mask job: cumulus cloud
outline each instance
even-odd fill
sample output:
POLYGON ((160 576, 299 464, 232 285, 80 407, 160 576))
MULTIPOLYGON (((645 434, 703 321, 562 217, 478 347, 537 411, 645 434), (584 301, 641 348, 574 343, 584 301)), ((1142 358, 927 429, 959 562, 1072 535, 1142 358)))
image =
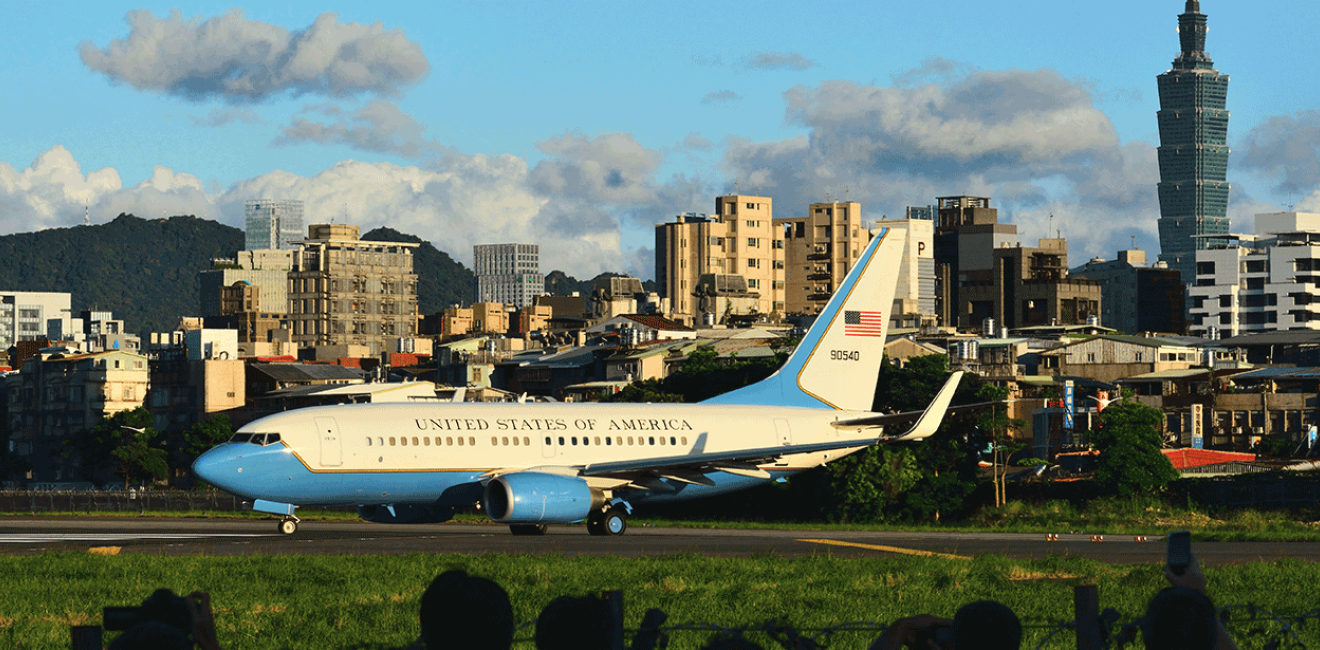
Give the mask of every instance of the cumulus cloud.
POLYGON ((430 66, 418 43, 411 41, 400 31, 387 29, 381 24, 340 23, 335 13, 320 14, 307 29, 292 31, 272 24, 244 19, 238 8, 210 19, 186 18, 177 10, 160 19, 147 10, 133 10, 125 16, 131 33, 101 49, 87 40, 78 46, 83 64, 116 82, 125 83, 141 91, 157 92, 193 100, 219 98, 232 103, 259 102, 288 93, 295 95, 312 94, 342 98, 365 94, 398 95, 403 88, 423 80, 430 66))
POLYGON ((757 52, 747 56, 742 62, 744 67, 757 70, 785 70, 802 71, 815 67, 817 63, 798 52, 757 52))
POLYGON ((639 144, 632 135, 620 133, 607 134, 592 138, 580 133, 569 133, 538 143, 537 148, 551 157, 537 165, 531 176, 532 185, 544 194, 577 200, 588 203, 610 205, 649 204, 655 200, 655 187, 653 177, 662 162, 662 154, 639 144))
POLYGON ((1253 128, 1246 136, 1244 150, 1238 160, 1241 167, 1279 180, 1274 191, 1288 194, 1310 192, 1320 185, 1320 110, 1306 110, 1290 116, 1278 116, 1270 117, 1253 128))
POLYGON ((991 197, 1003 223, 1016 223, 1026 245, 1050 235, 1049 214, 1055 215, 1054 228, 1070 238, 1071 257, 1083 259, 1130 246, 1133 234, 1147 250, 1157 251, 1158 173, 1153 146, 1144 142, 1121 144, 1109 119, 1095 107, 1085 83, 1068 80, 1054 70, 978 71, 943 59, 927 61, 921 69, 895 76, 905 83, 931 78, 940 80, 907 87, 868 86, 839 81, 794 88, 785 93, 787 121, 804 128, 807 134, 768 143, 732 138, 721 167, 743 192, 751 189, 775 198, 777 213, 790 214, 811 202, 846 195, 863 203, 866 219, 903 216, 905 206, 931 204, 936 196, 970 195, 991 197))
POLYGON ((729 103, 739 101, 743 98, 733 91, 727 90, 710 92, 702 98, 702 103, 708 105, 729 103))
POLYGON ((696 132, 688 134, 684 139, 681 145, 682 149, 703 150, 712 148, 713 143, 696 132))
POLYGON ((9 233, 81 224, 85 205, 90 205, 92 221, 99 224, 125 211, 145 218, 191 214, 243 228, 244 201, 264 197, 303 200, 309 222, 347 221, 367 230, 383 225, 423 237, 470 266, 472 245, 494 241, 536 241, 541 245, 542 265, 583 278, 614 270, 651 278, 653 257, 645 249, 625 250, 624 233, 637 219, 673 213, 664 203, 672 200, 679 210, 692 210, 691 201, 709 204, 709 189, 690 179, 661 184, 654 177, 661 155, 638 145, 630 135, 608 134, 593 138, 571 134, 542 143, 548 157, 534 168, 514 155, 492 156, 451 153, 432 160, 433 168, 345 160, 310 177, 278 170, 207 191, 203 182, 192 174, 157 166, 151 177, 126 188, 114 168, 84 174, 71 152, 57 145, 21 171, 0 162, 0 232, 9 233), (626 204, 613 208, 606 201, 622 201, 626 204))
MULTIPOLYGON (((413 158, 428 154, 444 153, 448 149, 436 141, 423 137, 426 126, 405 113, 391 102, 374 98, 351 115, 332 123, 314 122, 301 117, 294 117, 290 124, 281 128, 281 134, 271 141, 271 146, 282 147, 308 143, 348 146, 358 150, 390 154, 413 158)), ((304 112, 315 112, 332 116, 341 114, 340 108, 334 105, 313 105, 306 108, 304 112)))
POLYGON ((260 123, 260 119, 254 111, 247 109, 232 108, 226 109, 216 108, 204 116, 189 116, 195 126, 216 128, 226 126, 232 123, 239 122, 247 124, 255 124, 260 123))

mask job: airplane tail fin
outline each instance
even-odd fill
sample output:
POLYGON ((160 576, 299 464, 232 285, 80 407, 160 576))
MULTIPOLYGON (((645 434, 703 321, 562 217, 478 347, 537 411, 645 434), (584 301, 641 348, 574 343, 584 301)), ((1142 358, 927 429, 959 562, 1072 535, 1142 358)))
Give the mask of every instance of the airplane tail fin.
POLYGON ((871 408, 884 351, 889 315, 893 302, 906 232, 884 227, 874 234, 872 241, 854 262, 853 267, 783 367, 764 381, 711 399, 708 403, 784 405, 866 411, 871 408))

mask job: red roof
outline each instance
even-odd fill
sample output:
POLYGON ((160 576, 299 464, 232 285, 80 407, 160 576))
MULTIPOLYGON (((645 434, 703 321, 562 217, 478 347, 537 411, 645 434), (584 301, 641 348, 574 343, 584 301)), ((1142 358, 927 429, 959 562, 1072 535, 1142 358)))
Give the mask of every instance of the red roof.
POLYGON ((1180 448, 1178 449, 1163 449, 1162 451, 1169 459, 1176 469, 1183 469, 1236 461, 1256 461, 1256 454, 1189 448, 1180 448))
POLYGON ((694 329, 660 316, 639 314, 624 314, 623 317, 643 325, 657 330, 668 331, 695 332, 694 329))

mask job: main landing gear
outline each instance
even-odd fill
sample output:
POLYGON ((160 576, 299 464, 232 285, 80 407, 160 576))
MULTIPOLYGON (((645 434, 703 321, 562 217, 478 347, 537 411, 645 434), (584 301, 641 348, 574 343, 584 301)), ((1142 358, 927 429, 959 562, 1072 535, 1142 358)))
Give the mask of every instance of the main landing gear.
POLYGON ((298 524, 300 520, 296 517, 290 515, 285 517, 279 522, 278 527, 279 532, 284 535, 293 535, 297 530, 298 524))
POLYGON ((619 506, 612 506, 601 511, 594 512, 587 518, 587 528, 589 533, 594 536, 615 536, 622 535, 627 529, 627 514, 624 508, 619 506))

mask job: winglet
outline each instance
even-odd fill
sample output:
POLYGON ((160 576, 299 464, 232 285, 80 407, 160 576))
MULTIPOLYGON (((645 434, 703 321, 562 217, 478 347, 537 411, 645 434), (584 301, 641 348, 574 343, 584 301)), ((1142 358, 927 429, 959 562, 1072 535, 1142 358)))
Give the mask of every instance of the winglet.
POLYGON ((959 384, 964 371, 955 371, 950 377, 913 427, 896 439, 900 441, 924 439, 934 434, 939 427, 959 384))

